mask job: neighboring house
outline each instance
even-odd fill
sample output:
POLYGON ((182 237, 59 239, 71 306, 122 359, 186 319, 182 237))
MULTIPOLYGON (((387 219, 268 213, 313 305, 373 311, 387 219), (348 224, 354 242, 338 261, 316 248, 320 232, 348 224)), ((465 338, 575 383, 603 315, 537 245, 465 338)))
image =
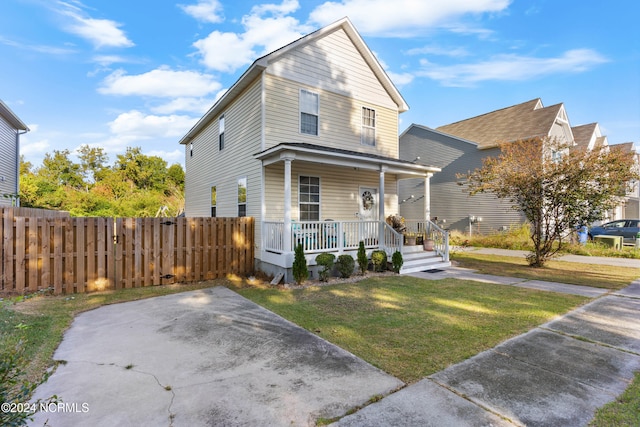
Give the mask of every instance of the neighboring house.
MULTIPOLYGON (((397 184, 401 179, 418 178, 423 182, 440 169, 399 159, 398 136, 398 115, 408 109, 407 104, 349 20, 345 18, 256 60, 232 86, 181 140, 186 152, 185 211, 186 216, 256 217, 256 268, 271 274, 285 273, 285 280, 290 281, 294 246, 302 243, 309 263, 313 266, 317 253, 325 252, 355 254, 360 241, 364 241, 368 250, 383 249, 389 253, 402 248, 402 237, 385 223, 385 217, 398 212, 397 184)), ((428 206, 423 209, 420 227, 431 227, 424 219, 428 206)), ((438 251, 449 257, 443 245, 438 251)))
MULTIPOLYGON (((498 144, 537 137, 555 139, 561 142, 573 143, 574 137, 563 103, 544 107, 540 99, 533 100, 433 129, 413 123, 400 137, 400 158, 405 160, 426 159, 443 170, 430 180, 431 218, 442 226, 468 233, 502 230, 524 222, 524 216, 507 201, 498 199, 489 193, 470 196, 465 192, 458 174, 466 174, 482 166, 482 158, 499 155, 498 144)), ((420 199, 425 196, 424 183, 418 180, 406 180, 399 183, 400 214, 407 218, 420 217, 420 199)), ((555 152, 551 155, 562 155, 555 152)))
MULTIPOLYGON (((625 218, 628 219, 636 219, 640 218, 640 182, 636 181, 631 183, 631 189, 627 192, 617 217, 611 218, 612 220, 625 218)), ((634 153, 635 161, 635 167, 640 170, 640 153, 635 148, 633 142, 627 142, 627 143, 612 145, 611 148, 617 147, 616 148, 626 152, 630 152, 634 153)))
POLYGON ((26 133, 29 129, 11 110, 5 103, 0 100, 0 206, 19 206, 19 161, 20 157, 19 150, 19 139, 21 134, 26 133))

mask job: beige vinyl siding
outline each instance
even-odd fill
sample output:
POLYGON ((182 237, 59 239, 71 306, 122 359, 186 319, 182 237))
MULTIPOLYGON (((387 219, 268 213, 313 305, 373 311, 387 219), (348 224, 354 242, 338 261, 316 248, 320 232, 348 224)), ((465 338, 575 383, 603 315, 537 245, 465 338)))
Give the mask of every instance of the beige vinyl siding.
POLYGON ((398 114, 397 110, 351 98, 337 93, 308 86, 302 86, 296 82, 267 74, 265 79, 266 103, 266 125, 265 129, 266 149, 281 143, 290 143, 294 142, 314 144, 366 153, 376 154, 398 158, 398 114), (300 89, 305 89, 319 94, 319 136, 300 134, 299 109, 299 97, 300 89), (372 147, 361 144, 362 118, 362 106, 376 110, 376 145, 372 147))
MULTIPOLYGON (((257 79, 237 100, 221 113, 225 115, 225 148, 220 152, 218 144, 218 115, 193 139, 193 158, 189 154, 189 144, 185 144, 186 164, 186 177, 185 188, 186 202, 185 211, 187 216, 210 216, 211 186, 217 186, 217 217, 237 217, 237 182, 240 177, 247 177, 247 215, 259 219, 261 212, 261 163, 252 156, 260 150, 261 132, 261 90, 260 79, 257 79)), ((259 220, 255 224, 259 229, 259 220)))
MULTIPOLYGON (((298 191, 299 175, 320 177, 320 219, 349 220, 357 220, 355 213, 359 211, 359 205, 358 200, 360 187, 368 187, 379 188, 379 173, 372 171, 355 171, 351 168, 333 167, 293 160, 292 165, 292 219, 299 220, 298 201, 298 191)), ((281 221, 284 217, 284 163, 278 162, 266 168, 265 179, 266 207, 266 219, 281 221)), ((396 176, 392 174, 385 174, 385 211, 386 215, 397 213, 397 193, 396 176)))
POLYGON ((9 122, 4 117, 0 116, 0 206, 11 206, 11 198, 7 198, 2 195, 7 194, 14 194, 16 189, 17 180, 16 137, 17 132, 9 122))
POLYGON ((314 87, 338 93, 373 104, 384 106, 388 108, 398 108, 395 104, 344 30, 339 29, 321 38, 302 45, 295 49, 282 58, 269 65, 267 72, 310 87, 314 87))

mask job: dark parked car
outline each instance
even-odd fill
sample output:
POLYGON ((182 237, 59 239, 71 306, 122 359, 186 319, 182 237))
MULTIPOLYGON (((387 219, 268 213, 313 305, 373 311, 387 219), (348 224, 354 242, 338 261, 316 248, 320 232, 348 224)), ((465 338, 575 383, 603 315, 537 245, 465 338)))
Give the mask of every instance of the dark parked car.
POLYGON ((623 219, 606 223, 599 226, 592 227, 589 231, 589 238, 593 238, 594 236, 603 235, 622 236, 625 244, 634 244, 638 232, 640 232, 640 219, 623 219))

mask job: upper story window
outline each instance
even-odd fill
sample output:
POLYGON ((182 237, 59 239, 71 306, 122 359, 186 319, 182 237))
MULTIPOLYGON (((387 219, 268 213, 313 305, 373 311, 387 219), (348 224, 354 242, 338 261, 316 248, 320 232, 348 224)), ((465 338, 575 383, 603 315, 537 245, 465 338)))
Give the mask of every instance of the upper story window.
POLYGON ((361 142, 363 145, 374 146, 376 145, 376 114, 375 110, 366 107, 362 107, 362 125, 361 142))
POLYGON ((223 150, 224 148, 225 140, 224 142, 225 122, 225 118, 224 114, 220 116, 219 121, 219 150, 223 150))
POLYGON ((316 93, 301 89, 300 94, 299 106, 300 110, 300 132, 304 134, 314 135, 318 135, 319 111, 319 95, 316 93))
POLYGON ((247 201, 247 177, 242 177, 238 179, 238 217, 246 217, 247 201))
POLYGON ((190 143, 189 145, 189 149, 190 157, 194 156, 193 155, 193 143, 190 143))
POLYGON ((217 187, 212 185, 211 190, 211 217, 216 217, 217 215, 217 187))

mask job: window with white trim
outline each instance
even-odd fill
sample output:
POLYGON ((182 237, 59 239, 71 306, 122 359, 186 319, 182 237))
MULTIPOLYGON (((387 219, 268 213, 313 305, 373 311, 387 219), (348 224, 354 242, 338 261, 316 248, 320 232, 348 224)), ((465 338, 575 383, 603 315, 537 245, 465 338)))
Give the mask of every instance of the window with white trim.
POLYGON ((217 187, 212 185, 211 190, 211 217, 216 217, 217 215, 217 187))
POLYGON ((313 135, 318 135, 319 113, 319 95, 316 93, 301 89, 300 92, 299 106, 300 112, 300 132, 304 134, 313 135))
POLYGON ((320 177, 303 176, 299 176, 299 189, 298 193, 299 203, 299 221, 320 221, 320 177))
POLYGON ((245 217, 247 210, 247 177, 242 177, 238 179, 238 217, 245 217))
POLYGON ((224 114, 220 116, 219 121, 219 149, 220 151, 224 149, 225 143, 224 133, 225 131, 225 118, 224 114))
POLYGON ((375 130, 376 122, 376 114, 375 110, 366 107, 362 107, 362 121, 361 142, 363 145, 372 146, 376 146, 376 134, 375 130))

